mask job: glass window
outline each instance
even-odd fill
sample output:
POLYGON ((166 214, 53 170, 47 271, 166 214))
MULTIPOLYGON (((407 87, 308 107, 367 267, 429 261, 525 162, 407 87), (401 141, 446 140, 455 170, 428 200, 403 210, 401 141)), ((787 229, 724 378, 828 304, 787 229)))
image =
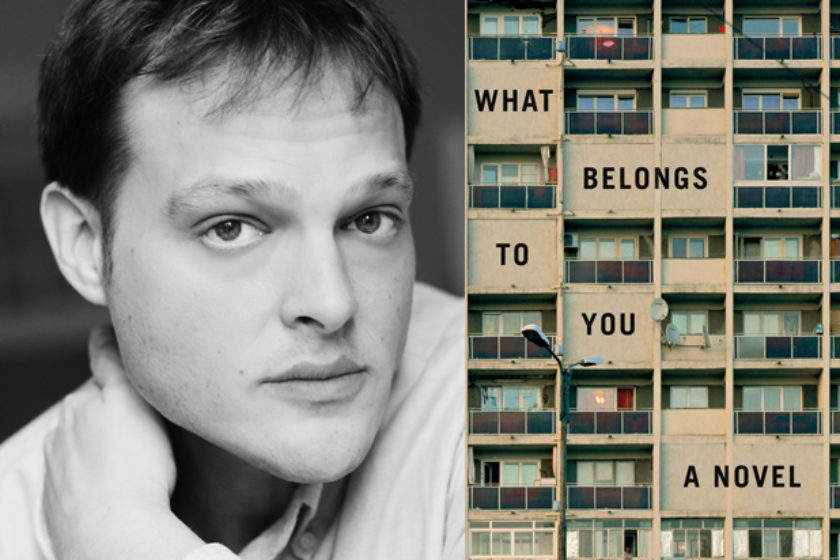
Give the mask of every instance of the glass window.
POLYGON ((482 410, 498 410, 500 401, 500 387, 484 387, 482 390, 482 410))
POLYGON ((628 17, 618 18, 618 35, 623 36, 632 36, 634 33, 634 18, 628 17))
POLYGON ((602 35, 611 35, 616 33, 616 27, 615 18, 610 17, 608 18, 602 18, 596 18, 596 33, 602 35))
POLYGON ((484 20, 484 29, 483 34, 488 35, 498 35, 498 19, 495 17, 485 17, 484 20))
POLYGON ((616 464, 616 485, 632 485, 634 482, 634 463, 629 461, 618 461, 616 464))
POLYGON ((706 107, 706 94, 702 92, 671 91, 670 96, 670 108, 702 108, 706 107))
POLYGON ((617 388, 595 388, 577 387, 577 410, 616 410, 617 406, 617 388))
POLYGON ((670 408, 688 408, 688 388, 672 386, 670 389, 670 408))
POLYGON ((594 34, 594 18, 578 18, 577 23, 577 34, 590 35, 594 34))
POLYGON ((635 258, 635 240, 631 239, 622 239, 620 243, 621 257, 623 259, 631 259, 635 258))
POLYGON ((671 17, 670 20, 669 33, 688 33, 688 18, 684 17, 671 17))
POLYGON ((783 405, 782 410, 789 411, 796 411, 801 410, 801 387, 794 386, 783 387, 783 405))
POLYGON ((762 410, 761 391, 761 387, 743 387, 743 401, 742 406, 744 410, 762 410))
POLYGON ((520 467, 519 463, 504 462, 502 466, 502 485, 511 485, 516 486, 520 484, 520 467))
POLYGON ((670 100, 670 108, 688 108, 688 100, 687 96, 681 94, 677 94, 671 93, 670 100))
POLYGON ((688 254, 689 258, 703 258, 705 255, 705 239, 701 238, 691 238, 689 241, 689 252, 688 254))
POLYGON ((501 167, 501 175, 502 179, 501 182, 502 184, 513 185, 518 184, 519 180, 519 166, 515 164, 503 164, 501 167))
POLYGON ((482 183, 485 184, 493 185, 498 183, 498 165, 482 165, 482 183))
POLYGON ((690 334, 703 334, 704 330, 704 327, 706 327, 706 320, 707 316, 706 312, 692 312, 689 314, 690 324, 688 332, 690 334))
POLYGON ((610 111, 614 110, 615 106, 615 100, 613 96, 597 96, 595 99, 596 102, 595 105, 597 111, 610 111))
POLYGON ((522 21, 522 35, 539 35, 540 33, 539 18, 536 16, 523 16, 522 21))
POLYGON ((788 146, 767 145, 767 153, 766 176, 767 180, 787 180, 789 175, 788 152, 788 146))
POLYGON ((677 328, 681 334, 685 334, 689 331, 688 320, 688 314, 683 312, 673 312, 671 321, 677 328))
POLYGON ((672 238, 671 251, 671 258, 684 258, 688 256, 687 249, 687 238, 672 238))
POLYGON ((497 335, 500 333, 501 323, 501 316, 497 313, 484 313, 482 316, 482 335, 497 335))
POLYGON ((689 20, 688 32, 694 34, 701 34, 707 32, 707 19, 704 17, 690 17, 689 20))
POLYGON ((581 238, 580 241, 579 255, 579 259, 584 260, 595 260, 597 255, 597 241, 592 238, 581 238))
POLYGON ((746 35, 758 36, 763 35, 779 35, 780 31, 780 23, 778 17, 745 17, 743 21, 743 34, 746 35))
POLYGON ((470 555, 490 555, 490 533, 486 531, 471 531, 471 538, 470 555))
POLYGON ((522 478, 521 483, 526 486, 533 486, 539 478, 538 475, 537 464, 533 462, 522 463, 522 478))
POLYGON ((511 555, 511 534, 508 532, 500 533, 494 532, 492 538, 492 553, 495 555, 511 555))
POLYGON ((618 98, 618 111, 630 111, 634 110, 634 105, 635 97, 631 95, 619 95, 618 98))
POLYGON ((538 166, 534 164, 522 164, 520 167, 520 175, 521 179, 520 184, 532 185, 537 184, 538 180, 538 166))
POLYGON ((534 536, 534 554, 539 555, 553 555, 554 547, 553 531, 535 531, 534 536))
POLYGON ((820 180, 821 156, 820 146, 801 145, 791 146, 792 170, 793 168, 792 180, 820 180))
POLYGON ((691 387, 689 390, 689 408, 708 408, 708 387, 691 387))
POLYGON ((514 554, 531 555, 533 550, 533 533, 519 531, 514 533, 514 554))
POLYGON ((577 461, 577 481, 578 485, 594 485, 594 462, 588 461, 577 461))
POLYGON ((786 36, 795 36, 799 34, 799 22, 798 18, 782 18, 782 34, 786 36))
POLYGON ((614 482, 614 463, 610 461, 599 461, 595 463, 595 480, 596 484, 610 484, 614 482))
POLYGON ((736 145, 733 150, 735 162, 734 166, 735 180, 764 180, 765 174, 765 150, 763 145, 736 145))
POLYGON ((614 259, 616 256, 615 243, 615 239, 609 238, 600 238, 598 241, 598 257, 601 259, 614 259))
POLYGON ((519 35, 519 16, 505 16, 503 19, 503 35, 519 35))

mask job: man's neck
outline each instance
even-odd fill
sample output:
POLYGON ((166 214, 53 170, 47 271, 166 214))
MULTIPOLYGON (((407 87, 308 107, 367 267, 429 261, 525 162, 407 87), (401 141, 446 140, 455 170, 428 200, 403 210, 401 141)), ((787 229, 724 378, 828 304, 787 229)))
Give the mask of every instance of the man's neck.
POLYGON ((291 500, 297 484, 284 481, 254 467, 231 454, 187 431, 169 424, 169 433, 177 468, 177 481, 171 500, 172 512, 206 542, 218 542, 238 552, 281 516, 291 500))

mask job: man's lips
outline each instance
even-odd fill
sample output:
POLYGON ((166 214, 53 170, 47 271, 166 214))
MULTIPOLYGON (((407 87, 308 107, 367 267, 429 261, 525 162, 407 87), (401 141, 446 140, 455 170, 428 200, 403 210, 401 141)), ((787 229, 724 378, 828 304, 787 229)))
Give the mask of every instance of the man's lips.
POLYGON ((347 357, 342 356, 330 362, 301 361, 295 364, 280 373, 261 379, 262 383, 320 382, 332 380, 353 374, 362 373, 368 369, 347 357))

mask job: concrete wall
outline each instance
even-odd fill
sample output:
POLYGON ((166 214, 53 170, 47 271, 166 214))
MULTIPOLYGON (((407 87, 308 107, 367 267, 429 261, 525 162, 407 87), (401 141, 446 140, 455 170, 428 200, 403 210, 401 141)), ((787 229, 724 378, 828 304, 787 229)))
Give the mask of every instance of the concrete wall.
MULTIPOLYGON (((696 67, 723 66, 726 58, 726 43, 724 34, 666 34, 662 36, 663 44, 663 66, 696 67)), ((708 25, 712 24, 711 20, 708 25)))
POLYGON ((564 300, 564 349, 567 356, 575 356, 600 355, 604 360, 617 363, 636 362, 647 365, 651 360, 651 338, 652 320, 649 310, 653 295, 648 293, 599 294, 597 298, 590 294, 566 293, 564 300), (601 329, 602 317, 606 313, 612 313, 615 318, 615 332, 611 335, 604 334, 601 329), (630 314, 634 314, 634 329, 631 335, 622 334, 620 328, 620 316, 623 312, 625 319, 625 330, 629 330, 630 322, 630 314), (581 314, 585 313, 588 318, 597 313, 592 325, 591 334, 587 334, 586 324, 581 314))
POLYGON ((723 512, 725 503, 724 488, 714 488, 714 465, 725 465, 725 447, 723 443, 699 443, 693 442, 684 444, 680 443, 663 443, 661 447, 660 478, 660 505, 663 510, 723 512), (684 487, 688 466, 693 466, 696 470, 700 486, 698 488, 691 485, 684 487))
POLYGON ((725 270, 725 259, 714 259, 710 258, 698 259, 689 259, 685 258, 675 259, 662 259, 663 284, 722 284, 726 283, 725 270))
POLYGON ((636 167, 648 167, 652 173, 654 166, 654 156, 653 145, 649 143, 637 144, 601 136, 591 142, 567 142, 564 149, 563 190, 564 207, 569 210, 596 210, 631 209, 648 211, 653 206, 654 190, 651 186, 643 190, 635 188, 627 189, 619 189, 618 168, 624 168, 626 181, 633 182, 636 167), (584 167, 593 167, 598 169, 598 188, 584 190, 584 167), (614 189, 603 188, 604 181, 602 168, 614 168, 613 175, 614 189))
MULTIPOLYGON (((678 142, 673 139, 662 142, 662 166, 671 168, 686 167, 691 176, 697 168, 704 168, 703 176, 706 180, 706 186, 701 189, 690 187, 684 190, 673 189, 662 190, 662 210, 691 210, 700 215, 712 212, 722 215, 731 204, 729 186, 731 182, 726 173, 727 152, 725 144, 719 138, 712 142, 706 143, 696 136, 690 139, 691 143, 678 142)), ((696 177, 690 176, 690 185, 695 182, 696 177)))
POLYGON ((670 409, 662 411, 662 434, 667 435, 724 435, 726 422, 728 411, 720 409, 670 409))
POLYGON ((663 133, 667 135, 724 135, 726 127, 725 110, 718 108, 678 108, 674 109, 663 109, 663 133))
POLYGON ((503 225, 499 220, 485 219, 471 219, 468 226, 468 285, 473 286, 504 288, 528 288, 549 289, 558 282, 557 267, 556 219, 505 219, 503 225), (514 248, 515 244, 525 244, 529 250, 527 264, 517 265, 514 261, 514 248), (497 243, 509 243, 510 247, 506 251, 506 265, 501 265, 501 249, 497 247, 497 243))

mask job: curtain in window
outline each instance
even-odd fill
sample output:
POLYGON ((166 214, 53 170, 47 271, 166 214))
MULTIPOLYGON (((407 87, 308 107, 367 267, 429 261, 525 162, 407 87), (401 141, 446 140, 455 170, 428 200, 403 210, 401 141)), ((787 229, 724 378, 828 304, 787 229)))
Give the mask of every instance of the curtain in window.
POLYGON ((793 174, 792 179, 796 180, 814 177, 818 177, 817 171, 815 167, 815 146, 793 146, 793 174))
POLYGON ((744 147, 740 146, 734 146, 734 156, 735 160, 734 165, 734 170, 735 180, 744 180, 745 176, 745 151, 744 147))
POLYGON ((619 388, 617 391, 617 408, 625 410, 633 410, 633 388, 619 388))

